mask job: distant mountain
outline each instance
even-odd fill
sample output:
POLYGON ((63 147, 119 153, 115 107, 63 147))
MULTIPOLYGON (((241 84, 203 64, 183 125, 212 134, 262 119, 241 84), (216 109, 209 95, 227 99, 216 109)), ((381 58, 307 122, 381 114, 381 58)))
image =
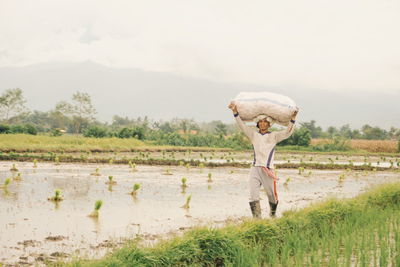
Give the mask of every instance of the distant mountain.
POLYGON ((4 90, 18 87, 22 89, 27 100, 27 106, 33 110, 47 111, 55 107, 56 103, 62 100, 70 101, 73 93, 77 91, 86 92, 91 95, 93 103, 98 112, 97 119, 104 121, 110 121, 113 115, 133 117, 146 116, 153 119, 190 118, 201 121, 221 120, 225 122, 232 122, 232 116, 226 104, 241 91, 269 91, 287 95, 294 99, 301 109, 299 116, 300 121, 316 120, 317 124, 324 127, 332 125, 339 126, 349 123, 352 128, 358 128, 365 124, 387 128, 391 126, 400 127, 400 106, 398 102, 400 98, 400 91, 393 94, 385 94, 370 92, 359 93, 353 92, 336 92, 302 88, 271 88, 256 85, 235 83, 225 83, 176 75, 171 73, 151 72, 130 68, 114 68, 101 65, 90 61, 80 63, 62 62, 53 62, 37 64, 23 67, 6 67, 0 68, 0 95, 4 90))

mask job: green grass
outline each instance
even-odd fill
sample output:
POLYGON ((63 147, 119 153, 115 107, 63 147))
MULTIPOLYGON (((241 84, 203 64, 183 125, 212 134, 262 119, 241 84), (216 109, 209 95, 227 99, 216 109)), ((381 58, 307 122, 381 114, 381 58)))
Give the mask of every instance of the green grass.
POLYGON ((231 149, 224 148, 194 147, 159 146, 154 145, 150 142, 145 142, 132 138, 128 138, 124 139, 120 138, 92 138, 80 136, 68 135, 57 137, 39 135, 15 134, 0 134, 0 151, 6 152, 10 151, 19 152, 79 152, 83 151, 102 152, 118 152, 141 151, 185 151, 189 150, 196 151, 231 151, 231 149))
POLYGON ((77 260, 68 265, 73 266, 251 266, 400 266, 400 183, 381 186, 356 198, 347 200, 340 200, 332 199, 309 207, 299 211, 286 212, 283 217, 275 220, 250 220, 238 225, 231 225, 220 229, 200 228, 190 230, 181 237, 159 243, 153 247, 143 247, 133 242, 115 251, 102 259, 89 261, 77 260))
MULTIPOLYGON (((229 148, 192 147, 178 146, 163 146, 155 145, 149 141, 142 141, 132 138, 120 139, 122 138, 92 138, 75 135, 67 135, 58 137, 54 137, 41 135, 13 134, 0 134, 0 151, 7 152, 11 151, 18 152, 85 152, 89 151, 96 152, 118 152, 141 151, 186 151, 190 150, 195 151, 234 151, 229 148)), ((360 150, 338 151, 333 151, 325 152, 317 151, 311 146, 307 147, 297 146, 277 146, 277 151, 282 153, 317 154, 344 155, 365 155, 388 156, 398 156, 400 153, 373 153, 360 150)))
POLYGON ((0 151, 34 151, 38 152, 59 151, 71 152, 76 151, 94 151, 129 149, 135 147, 146 146, 143 142, 139 140, 131 138, 130 139, 110 138, 87 138, 79 136, 62 136, 58 137, 42 136, 37 136, 22 134, 12 134, 8 135, 4 134, 0 136, 0 151))

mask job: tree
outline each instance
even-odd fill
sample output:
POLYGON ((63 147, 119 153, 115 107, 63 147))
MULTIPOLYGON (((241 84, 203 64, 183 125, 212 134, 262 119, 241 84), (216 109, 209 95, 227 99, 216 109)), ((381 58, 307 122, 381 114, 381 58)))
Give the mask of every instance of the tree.
POLYGON ((87 137, 91 137, 100 138, 107 137, 108 135, 107 129, 100 126, 94 125, 93 125, 89 127, 84 131, 84 136, 87 137))
POLYGON ((329 128, 328 126, 327 132, 329 137, 332 138, 339 133, 338 132, 338 131, 335 127, 331 126, 329 128))
POLYGON ((124 118, 120 116, 116 115, 114 115, 112 119, 112 124, 110 125, 114 128, 118 128, 122 127, 133 126, 135 123, 135 121, 126 117, 124 118))
POLYGON ((225 136, 227 133, 227 126, 223 123, 220 121, 216 124, 215 129, 216 134, 220 135, 221 136, 225 136))
POLYGON ((89 123, 94 121, 94 115, 97 113, 91 102, 90 94, 85 93, 78 92, 72 96, 73 103, 69 103, 65 101, 62 101, 57 104, 55 110, 64 114, 72 116, 72 131, 76 133, 81 133, 84 127, 88 125, 89 123))
POLYGON ((309 145, 311 141, 311 135, 310 131, 307 127, 301 126, 300 128, 296 129, 295 130, 293 134, 287 139, 283 140, 280 144, 281 145, 290 145, 305 146, 309 146, 309 145))
POLYGON ((22 94, 22 90, 18 88, 14 89, 9 89, 4 92, 0 97, 0 113, 2 117, 1 119, 5 120, 7 123, 10 119, 10 118, 18 116, 27 111, 27 109, 25 106, 26 101, 23 96, 22 94))
POLYGON ((367 124, 363 126, 362 127, 363 136, 365 139, 372 140, 382 140, 386 139, 388 135, 387 131, 384 130, 379 128, 380 127, 371 127, 371 126, 367 124))
POLYGON ((309 121, 311 122, 305 122, 300 124, 301 126, 306 128, 309 129, 310 133, 312 138, 318 138, 323 136, 323 132, 321 127, 317 127, 315 123, 317 122, 314 120, 309 121))

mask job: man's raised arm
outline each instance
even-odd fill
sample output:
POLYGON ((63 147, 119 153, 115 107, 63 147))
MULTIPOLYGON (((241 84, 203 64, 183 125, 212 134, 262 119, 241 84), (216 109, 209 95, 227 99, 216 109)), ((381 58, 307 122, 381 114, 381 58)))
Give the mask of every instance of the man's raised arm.
POLYGON ((233 114, 237 123, 239 127, 245 134, 249 139, 252 139, 254 131, 254 130, 249 127, 246 125, 245 124, 240 117, 238 112, 237 109, 236 105, 232 102, 231 102, 228 107, 229 108, 233 111, 233 114))
POLYGON ((276 143, 278 143, 289 137, 293 134, 295 128, 294 125, 297 114, 297 110, 293 115, 289 123, 289 124, 285 130, 275 132, 275 135, 276 143))

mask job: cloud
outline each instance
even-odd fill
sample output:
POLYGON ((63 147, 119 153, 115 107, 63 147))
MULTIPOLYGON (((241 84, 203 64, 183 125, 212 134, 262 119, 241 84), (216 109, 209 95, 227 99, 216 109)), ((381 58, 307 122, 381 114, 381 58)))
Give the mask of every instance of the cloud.
POLYGON ((0 66, 23 65, 54 60, 73 61, 91 60, 114 67, 134 67, 146 70, 178 73, 184 75, 233 82, 253 83, 269 86, 284 86, 317 88, 331 90, 370 90, 391 92, 400 90, 399 70, 400 54, 400 34, 398 36, 400 3, 396 1, 363 0, 311 1, 202 1, 179 0, 121 1, 21 1, 3 0, 0 5, 0 66))

